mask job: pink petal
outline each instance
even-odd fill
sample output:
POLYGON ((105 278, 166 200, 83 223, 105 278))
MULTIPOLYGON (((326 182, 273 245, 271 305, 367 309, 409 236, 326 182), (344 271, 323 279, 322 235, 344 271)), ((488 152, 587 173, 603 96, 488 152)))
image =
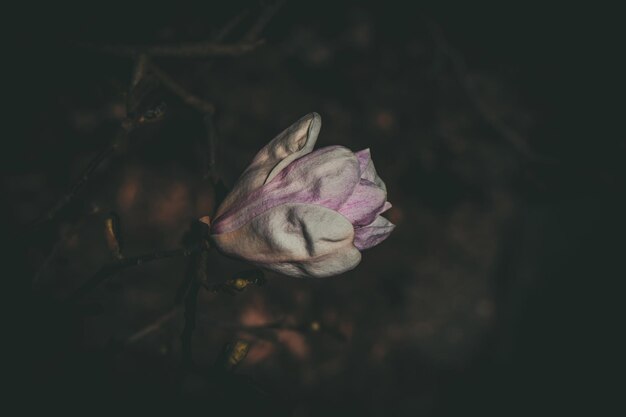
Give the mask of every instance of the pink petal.
POLYGON ((371 158, 371 153, 369 148, 355 153, 359 161, 360 166, 361 178, 369 181, 375 184, 379 187, 386 191, 386 185, 378 175, 375 169, 374 164, 371 158))
POLYGON ((351 221, 354 226, 364 226, 373 222, 378 214, 383 210, 386 200, 386 192, 375 184, 365 179, 360 179, 359 183, 352 194, 346 202, 340 207, 338 211, 351 221))
POLYGON ((370 225, 354 229, 355 231, 354 246, 361 251, 376 246, 387 238, 396 226, 394 225, 382 216, 378 216, 370 225))

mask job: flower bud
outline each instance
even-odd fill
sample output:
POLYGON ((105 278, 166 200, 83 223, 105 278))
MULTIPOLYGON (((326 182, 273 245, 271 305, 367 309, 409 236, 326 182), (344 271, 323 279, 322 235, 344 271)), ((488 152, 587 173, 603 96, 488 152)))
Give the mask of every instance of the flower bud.
POLYGON ((305 116, 281 133, 259 152, 219 208, 211 228, 211 237, 218 249, 228 255, 248 261, 260 267, 295 277, 324 277, 336 275, 355 268, 361 260, 361 251, 377 245, 389 236, 395 226, 380 215, 392 206, 386 199, 386 185, 377 175, 368 149, 354 153, 345 147, 331 146, 312 151, 321 127, 321 118, 316 112, 305 116))

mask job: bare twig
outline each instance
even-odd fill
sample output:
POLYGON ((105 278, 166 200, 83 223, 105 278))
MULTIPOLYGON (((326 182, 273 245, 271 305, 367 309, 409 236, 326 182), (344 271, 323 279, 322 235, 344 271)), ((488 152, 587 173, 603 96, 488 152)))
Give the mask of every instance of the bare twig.
MULTIPOLYGON (((118 139, 117 139, 108 144, 92 159, 75 184, 71 187, 69 191, 60 198, 46 213, 33 223, 30 225, 29 229, 33 231, 37 230, 43 224, 54 219, 76 196, 84 187, 85 185, 99 166, 114 153, 115 146, 118 142, 118 139)), ((125 131, 125 134, 130 133, 125 131)))
MULTIPOLYGON (((133 130, 139 125, 143 123, 153 121, 141 114, 139 118, 134 118, 128 117, 122 121, 120 129, 118 133, 90 162, 77 181, 66 194, 61 197, 46 213, 30 225, 27 229, 27 235, 38 230, 39 226, 54 219, 76 196, 85 186, 93 174, 102 163, 114 154, 120 145, 125 141, 133 130)), ((147 61, 146 55, 142 55, 137 58, 133 73, 129 91, 129 96, 137 85, 144 75, 147 61)), ((60 246, 60 241, 54 244, 51 252, 41 266, 33 280, 33 286, 38 285, 43 272, 48 266, 60 246)), ((127 102, 127 114, 130 113, 127 102)))
POLYGON ((153 333, 157 332, 178 315, 180 311, 180 308, 176 307, 161 316, 156 320, 145 327, 136 332, 132 335, 126 340, 125 345, 131 345, 139 341, 153 333))
POLYGON ((182 361, 184 370, 193 368, 192 341, 193 331, 195 330, 196 322, 197 302, 200 288, 202 288, 198 280, 193 280, 185 298, 185 310, 184 314, 185 322, 183 330, 180 337, 182 345, 182 361))
MULTIPOLYGON (((249 13, 249 9, 245 9, 229 21, 220 29, 215 32, 211 37, 211 41, 216 42, 222 42, 225 38, 229 36, 234 29, 246 18, 249 13)), ((210 60, 205 62, 205 67, 207 71, 213 66, 215 60, 210 60)))
POLYGON ((181 282, 177 290, 174 301, 176 305, 183 303, 185 297, 194 279, 194 275, 195 269, 196 264, 195 255, 190 257, 187 263, 187 267, 185 273, 181 282))
POLYGON ((108 45, 97 47, 103 52, 123 56, 136 56, 140 54, 146 54, 152 57, 170 57, 187 58, 217 56, 235 56, 243 54, 252 50, 263 44, 264 40, 259 40, 252 42, 243 42, 228 44, 217 43, 210 41, 190 42, 177 44, 161 45, 108 45))
POLYGON ((257 20, 243 37, 243 41, 253 42, 261 33, 273 17, 284 4, 286 0, 279 0, 272 4, 268 4, 261 13, 257 19, 257 20))
POLYGON ((67 193, 62 196, 45 214, 31 224, 28 228, 31 232, 36 231, 43 224, 54 219, 77 195, 85 186, 99 166, 106 160, 112 156, 123 143, 127 140, 129 136, 136 128, 149 120, 142 117, 138 118, 131 118, 127 117, 121 122, 121 126, 117 134, 90 162, 74 185, 70 189, 67 193))
POLYGON ((130 92, 134 89, 144 76, 147 67, 148 61, 148 56, 145 54, 140 54, 137 58, 135 64, 132 75, 129 90, 130 92))
POLYGON ((242 21, 249 13, 249 9, 245 9, 230 20, 218 31, 212 36, 211 40, 214 42, 222 42, 242 21))
POLYGON ((212 114, 214 113, 215 109, 214 105, 202 99, 195 96, 189 92, 176 81, 160 68, 151 62, 150 67, 151 71, 154 73, 164 86, 180 98, 181 98, 183 102, 201 112, 201 113, 212 114))
POLYGON ((201 245, 172 250, 158 251, 130 258, 125 258, 105 265, 95 274, 75 291, 68 301, 73 302, 78 300, 95 288, 102 282, 116 273, 123 269, 139 265, 156 260, 174 257, 187 256, 198 252, 204 247, 201 245))
POLYGON ((184 294, 184 317, 185 321, 183 330, 180 337, 182 346, 182 365, 185 370, 192 370, 193 366, 192 345, 192 338, 196 323, 196 312, 199 293, 201 286, 205 283, 207 279, 209 257, 208 232, 209 234, 208 226, 202 222, 198 222, 194 224, 198 226, 196 238, 200 239, 203 249, 200 253, 196 254, 190 259, 186 276, 183 286, 179 289, 178 297, 184 294), (185 295, 185 288, 188 288, 185 295))

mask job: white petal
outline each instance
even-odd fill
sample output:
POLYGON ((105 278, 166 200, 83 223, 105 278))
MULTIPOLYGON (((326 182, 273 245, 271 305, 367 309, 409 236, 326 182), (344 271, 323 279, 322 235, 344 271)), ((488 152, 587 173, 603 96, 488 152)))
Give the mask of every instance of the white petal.
POLYGON ((266 150, 271 155, 270 160, 276 160, 277 162, 266 178, 264 183, 271 181, 277 174, 294 160, 312 152, 321 128, 321 116, 314 112, 305 116, 281 133, 260 152, 266 150))
POLYGON ((236 201, 263 185, 275 176, 292 161, 309 153, 313 150, 316 141, 321 127, 321 117, 316 113, 310 113, 303 117, 279 134, 263 148, 259 151, 251 163, 241 176, 231 191, 217 211, 218 216, 224 212, 236 201))
POLYGON ((340 214, 332 210, 319 206, 307 204, 286 204, 274 208, 255 218, 244 226, 232 232, 212 236, 213 240, 221 251, 229 255, 243 259, 268 269, 291 276, 302 277, 325 277, 339 274, 357 266, 361 258, 360 252, 353 246, 354 232, 352 224, 340 214))

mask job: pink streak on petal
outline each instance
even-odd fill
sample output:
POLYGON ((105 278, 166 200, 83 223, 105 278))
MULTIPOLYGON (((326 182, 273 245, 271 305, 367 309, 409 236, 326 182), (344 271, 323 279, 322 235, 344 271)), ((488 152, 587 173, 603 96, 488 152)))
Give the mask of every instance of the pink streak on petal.
POLYGON ((386 219, 380 216, 379 215, 373 223, 367 226, 355 229, 354 247, 361 251, 376 246, 386 239, 394 229, 396 225, 394 225, 386 219))
POLYGON ((215 220, 211 230, 212 234, 226 233, 236 229, 262 213, 282 204, 293 203, 313 204, 336 210, 350 197, 359 181, 359 171, 358 162, 353 153, 339 145, 320 149, 292 162, 268 183, 243 198, 215 220))
POLYGON ((361 179, 359 183, 350 197, 338 210, 340 213, 350 220, 353 225, 358 226, 364 226, 373 222, 378 214, 383 210, 386 200, 386 193, 379 187, 375 184, 367 180, 361 179))

